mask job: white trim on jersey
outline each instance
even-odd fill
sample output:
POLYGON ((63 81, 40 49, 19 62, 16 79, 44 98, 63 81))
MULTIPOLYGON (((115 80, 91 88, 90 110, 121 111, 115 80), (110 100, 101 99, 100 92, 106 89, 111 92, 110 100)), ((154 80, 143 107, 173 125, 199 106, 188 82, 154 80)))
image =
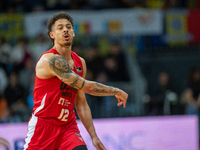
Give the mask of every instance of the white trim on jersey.
POLYGON ((41 105, 35 110, 34 115, 38 112, 44 107, 47 93, 46 93, 42 100, 41 105))
POLYGON ((36 123, 37 125, 38 118, 35 116, 33 114, 29 122, 28 127, 28 131, 27 136, 25 140, 24 150, 26 150, 28 147, 29 142, 30 144, 31 139, 34 134, 36 123))

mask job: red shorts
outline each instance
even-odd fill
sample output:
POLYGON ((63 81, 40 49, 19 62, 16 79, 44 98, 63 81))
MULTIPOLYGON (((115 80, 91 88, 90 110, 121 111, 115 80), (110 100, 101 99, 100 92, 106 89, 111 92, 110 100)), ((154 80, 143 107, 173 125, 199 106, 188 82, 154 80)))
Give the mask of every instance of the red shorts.
POLYGON ((50 124, 34 116, 33 115, 31 119, 29 122, 28 128, 28 132, 27 136, 25 140, 24 150, 71 150, 76 147, 80 145, 86 145, 83 139, 80 134, 80 132, 77 126, 76 122, 75 122, 69 126, 64 126, 66 125, 60 126, 56 126, 52 124, 50 124))

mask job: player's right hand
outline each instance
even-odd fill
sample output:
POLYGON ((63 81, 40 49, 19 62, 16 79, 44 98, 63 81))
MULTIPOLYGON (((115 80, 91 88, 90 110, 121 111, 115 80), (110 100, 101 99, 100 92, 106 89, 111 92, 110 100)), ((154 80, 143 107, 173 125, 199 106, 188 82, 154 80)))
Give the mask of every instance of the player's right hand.
POLYGON ((116 105, 121 106, 123 104, 124 109, 126 107, 127 97, 128 99, 128 94, 122 90, 119 89, 118 93, 114 96, 118 99, 118 104, 116 105))
POLYGON ((97 150, 106 150, 106 149, 98 137, 94 138, 93 138, 92 142, 94 146, 95 146, 97 150))

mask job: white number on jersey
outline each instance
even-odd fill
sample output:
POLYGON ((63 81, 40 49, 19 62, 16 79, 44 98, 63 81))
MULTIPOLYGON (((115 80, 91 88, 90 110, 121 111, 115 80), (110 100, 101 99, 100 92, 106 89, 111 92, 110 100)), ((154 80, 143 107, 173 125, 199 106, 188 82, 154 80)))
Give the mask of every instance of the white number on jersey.
POLYGON ((57 118, 60 119, 62 120, 60 121, 65 121, 65 122, 69 119, 67 119, 69 115, 69 110, 67 109, 62 109, 59 117, 57 118))

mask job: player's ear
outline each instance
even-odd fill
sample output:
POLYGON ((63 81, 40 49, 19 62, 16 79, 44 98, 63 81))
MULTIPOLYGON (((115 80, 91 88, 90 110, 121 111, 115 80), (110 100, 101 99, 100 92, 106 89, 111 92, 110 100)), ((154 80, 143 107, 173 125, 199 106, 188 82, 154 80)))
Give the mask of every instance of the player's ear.
POLYGON ((52 39, 54 39, 54 35, 53 32, 50 32, 49 35, 52 39))
POLYGON ((73 29, 73 37, 75 37, 75 33, 73 29))

